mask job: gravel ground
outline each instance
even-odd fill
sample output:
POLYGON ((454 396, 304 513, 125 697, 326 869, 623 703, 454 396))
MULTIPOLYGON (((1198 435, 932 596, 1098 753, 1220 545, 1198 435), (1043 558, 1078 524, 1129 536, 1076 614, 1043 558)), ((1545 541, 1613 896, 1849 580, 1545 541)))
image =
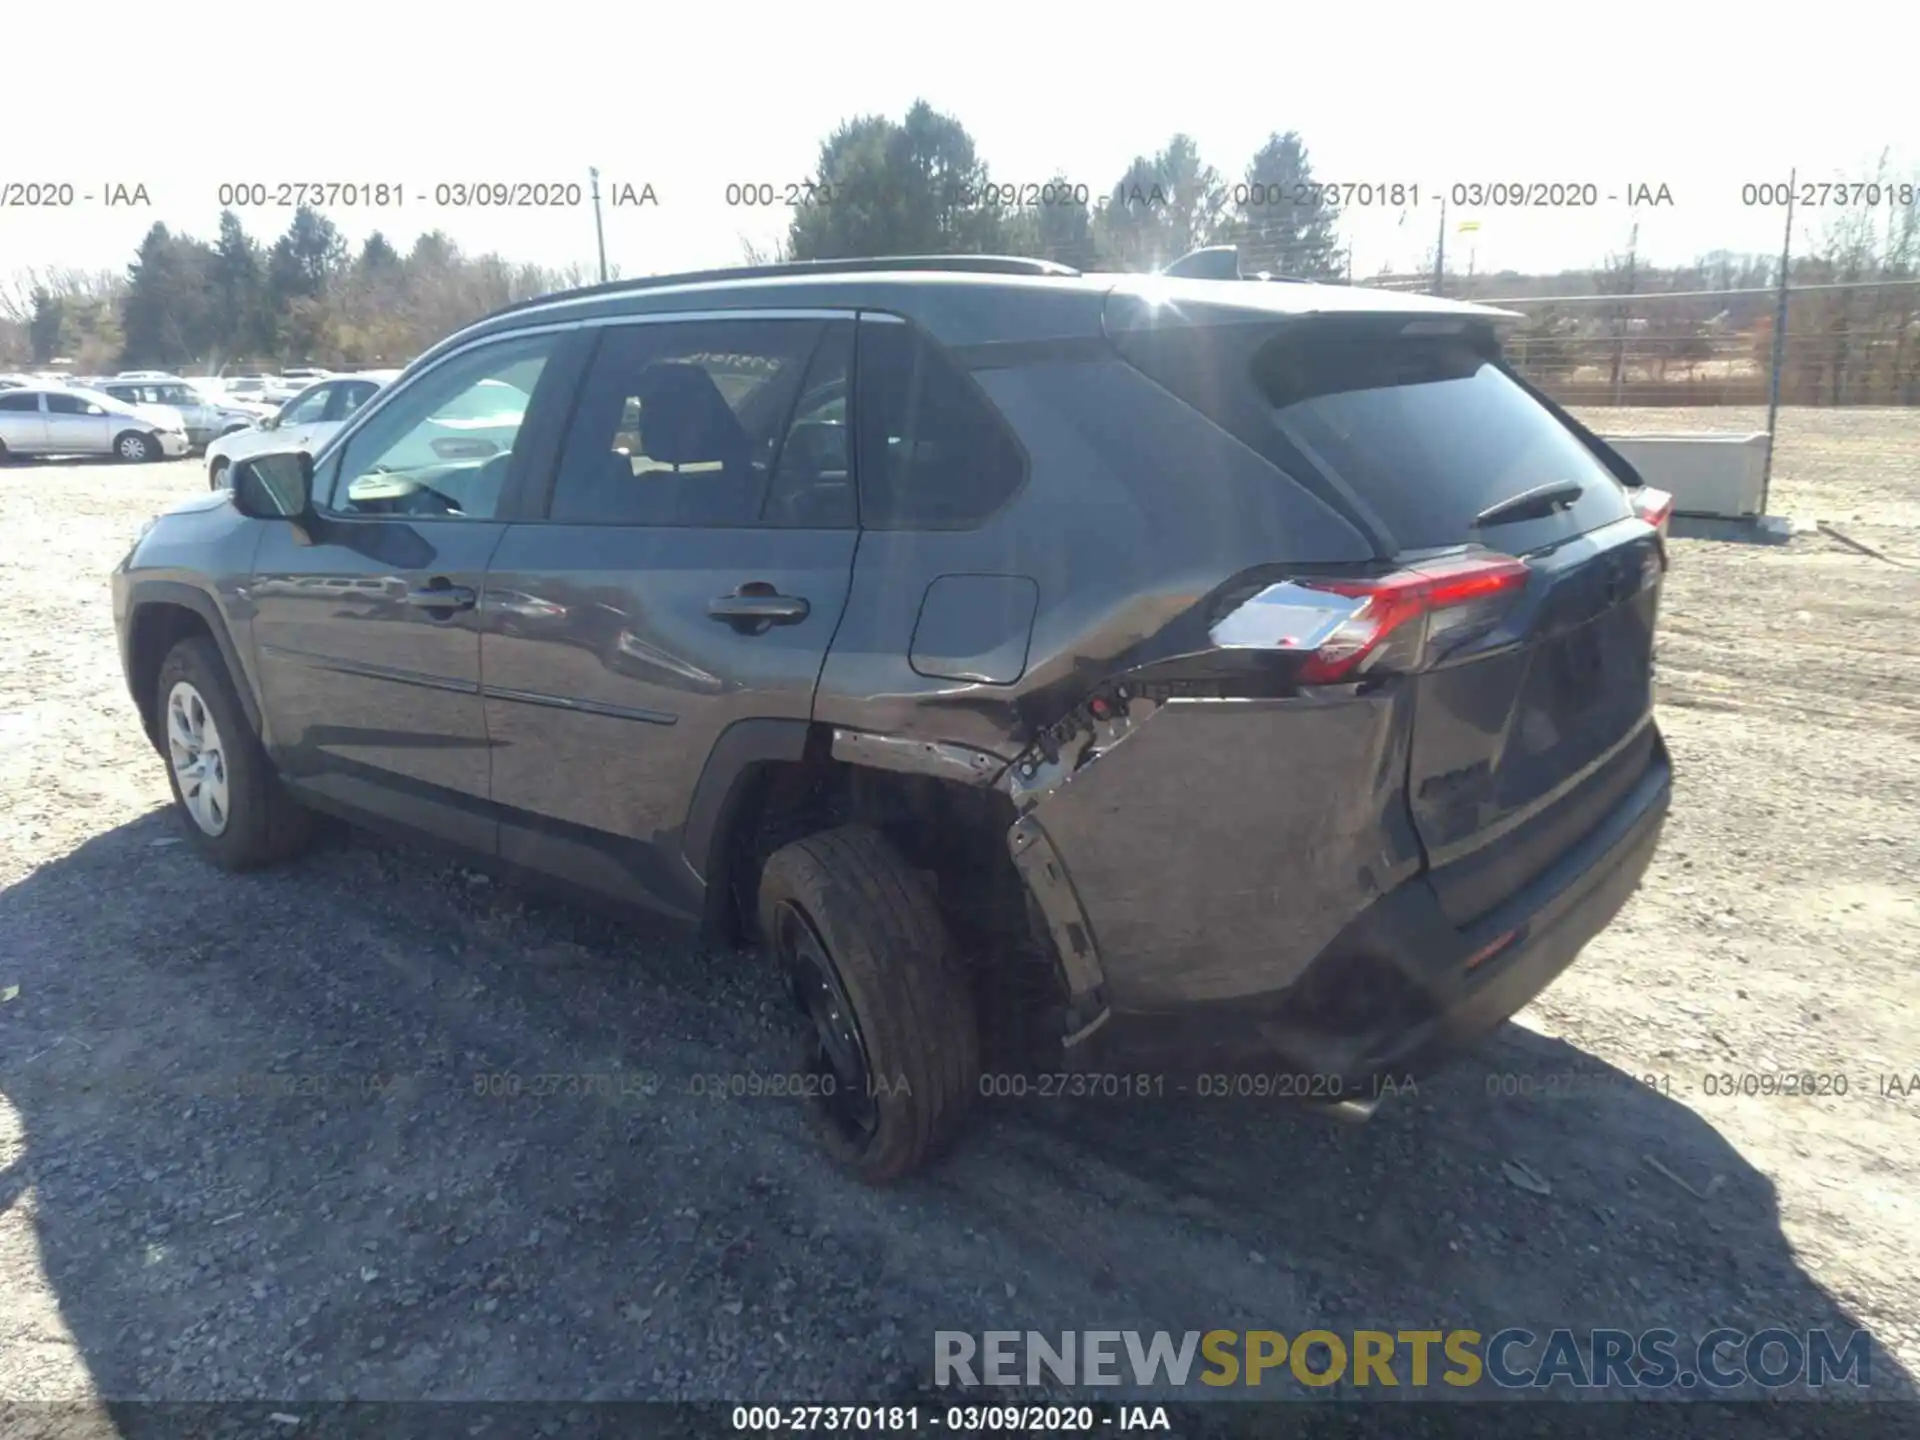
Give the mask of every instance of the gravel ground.
MULTIPOLYGON (((0 1175, 0 1399, 895 1399, 926 1395, 935 1329, 1582 1327, 1864 1327, 1874 1336, 1874 1391, 1907 1396, 1920 1355, 1920 1100, 1885 1094, 1879 1077, 1920 1071, 1914 957, 1920 936, 1920 691, 1912 630, 1920 589, 1920 412, 1788 411, 1772 509, 1831 522, 1890 561, 1810 531, 1781 546, 1677 541, 1660 660, 1662 714, 1679 773, 1674 817, 1646 885, 1578 966, 1480 1054, 1354 1129, 1270 1103, 989 1101, 962 1151, 929 1175, 879 1193, 842 1181, 817 1156, 786 1101, 697 1097, 695 1076, 783 1066, 789 1023, 755 963, 500 886, 427 854, 343 833, 291 868, 243 879, 215 874, 181 841, 159 762, 140 736, 116 663, 105 577, 148 514, 203 484, 198 465, 51 464, 0 470, 0 654, 0 1175), (1712 1096, 1707 1076, 1782 1071, 1846 1074, 1844 1097, 1712 1096), (627 1073, 635 1093, 565 1078, 627 1073)), ((1601 428, 1741 428, 1748 415, 1632 411, 1597 416, 1601 428)))

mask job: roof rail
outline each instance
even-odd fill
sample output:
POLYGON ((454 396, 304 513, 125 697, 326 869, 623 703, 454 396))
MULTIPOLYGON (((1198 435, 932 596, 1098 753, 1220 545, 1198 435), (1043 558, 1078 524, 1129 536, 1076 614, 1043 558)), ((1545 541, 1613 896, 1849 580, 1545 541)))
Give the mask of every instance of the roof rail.
POLYGON ((726 280, 873 272, 928 271, 1065 277, 1076 277, 1082 272, 1059 263, 1034 258, 990 255, 921 255, 812 260, 765 265, 731 267, 618 280, 535 296, 489 313, 504 314, 557 302, 682 285, 726 280))

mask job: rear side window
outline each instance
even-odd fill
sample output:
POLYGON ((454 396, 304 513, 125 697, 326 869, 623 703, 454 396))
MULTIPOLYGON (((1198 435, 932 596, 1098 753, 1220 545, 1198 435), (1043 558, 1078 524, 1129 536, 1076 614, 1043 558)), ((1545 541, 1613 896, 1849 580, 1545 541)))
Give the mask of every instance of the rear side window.
POLYGON ((38 413, 40 409, 40 398, 37 392, 16 392, 14 393, 0 393, 0 411, 17 412, 31 412, 38 413))
POLYGON ((862 526, 879 529, 958 529, 979 524, 1006 502, 1025 480, 1027 458, 1000 415, 975 386, 938 347, 903 322, 863 318, 859 334, 857 422, 860 434, 859 479, 862 526))
POLYGON ((1342 481, 1378 515, 1401 549, 1416 550, 1476 541, 1525 549, 1626 517, 1631 507, 1616 479, 1583 443, 1502 371, 1486 349, 1457 338, 1382 336, 1373 328, 1303 327, 1269 342, 1253 357, 1252 374, 1285 440, 1312 464, 1342 481), (1476 529, 1472 521, 1485 510, 1536 487, 1570 479, 1585 487, 1565 514, 1476 529))

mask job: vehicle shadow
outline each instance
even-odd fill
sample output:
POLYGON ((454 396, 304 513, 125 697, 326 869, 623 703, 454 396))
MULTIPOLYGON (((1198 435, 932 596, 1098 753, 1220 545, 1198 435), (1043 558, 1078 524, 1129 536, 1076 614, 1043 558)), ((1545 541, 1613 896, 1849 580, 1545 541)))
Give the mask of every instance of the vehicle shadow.
MULTIPOLYGON (((792 1036, 769 976, 565 905, 521 896, 418 852, 349 836, 280 871, 230 878, 205 867, 164 811, 108 831, 0 892, 0 985, 21 987, 0 1009, 0 1224, 26 1227, 28 1264, 0 1270, 9 1308, 37 1325, 41 1392, 170 1401, 726 1399, 949 1403, 931 1384, 935 1330, 1503 1330, 1833 1330, 1839 1345, 1861 1322, 1794 1257, 1773 1184, 1677 1095, 1561 1043, 1509 1025, 1481 1054, 1352 1128, 1280 1104, 1167 1095, 1138 1099, 982 1098, 978 1129, 927 1175, 880 1193, 841 1179, 820 1157, 789 1101, 717 1096, 713 1078, 780 1071, 792 1036)), ((1413 1393, 1402 1369, 1399 1390, 1240 1390, 1238 1397, 1453 1398, 1444 1385, 1413 1393)), ((1912 1399, 1912 1379, 1874 1342, 1871 1397, 1912 1399)))

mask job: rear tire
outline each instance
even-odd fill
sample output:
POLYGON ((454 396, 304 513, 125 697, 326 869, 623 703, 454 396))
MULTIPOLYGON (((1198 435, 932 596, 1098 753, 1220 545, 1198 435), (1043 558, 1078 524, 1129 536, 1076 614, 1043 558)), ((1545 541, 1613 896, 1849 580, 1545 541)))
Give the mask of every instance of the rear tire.
POLYGON ((782 847, 768 861, 760 882, 759 930, 813 1027, 802 1062, 809 1080, 807 1102, 815 1128, 835 1161, 861 1181, 875 1185, 900 1177, 936 1157, 959 1134, 979 1076, 979 1036, 970 987, 930 888, 881 834, 867 826, 849 825, 816 833, 782 847))
POLYGON ((145 463, 156 458, 159 452, 158 447, 150 437, 135 431, 128 431, 117 437, 114 443, 114 452, 117 458, 126 463, 145 463))
POLYGON ((169 783, 190 840, 211 862, 228 871, 252 870, 288 859, 306 847, 314 832, 314 816, 283 788, 260 741, 248 723, 220 651, 209 636, 192 636, 177 643, 162 662, 155 687, 160 750, 168 766, 169 783), (201 787, 210 783, 220 796, 209 820, 208 799, 201 787))

